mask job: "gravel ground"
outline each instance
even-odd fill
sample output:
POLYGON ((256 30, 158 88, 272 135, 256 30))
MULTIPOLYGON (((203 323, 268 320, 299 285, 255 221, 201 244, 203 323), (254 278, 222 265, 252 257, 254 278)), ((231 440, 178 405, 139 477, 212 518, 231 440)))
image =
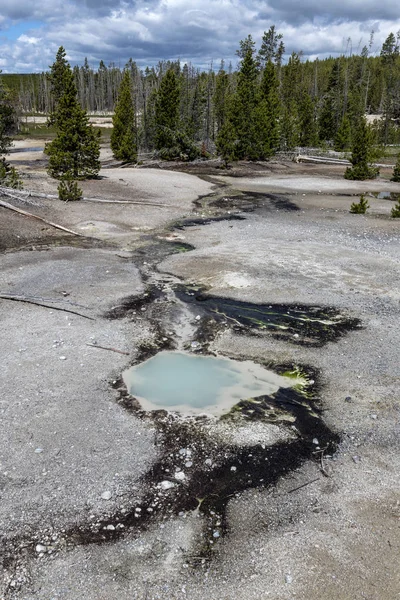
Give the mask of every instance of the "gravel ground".
MULTIPOLYGON (((317 304, 336 307, 347 315, 361 319, 363 327, 319 348, 291 344, 263 335, 238 335, 229 329, 214 340, 210 349, 232 357, 313 366, 320 371, 325 422, 342 436, 338 453, 320 462, 308 462, 270 488, 251 489, 232 498, 228 506, 228 532, 216 545, 211 562, 201 560, 193 569, 204 525, 198 509, 153 520, 142 531, 134 528, 117 541, 100 544, 68 542, 67 549, 56 545, 73 526, 93 522, 139 503, 147 491, 142 478, 160 454, 153 423, 136 418, 115 403, 115 393, 109 383, 137 356, 142 341, 154 340, 154 311, 147 309, 117 321, 104 319, 104 312, 125 297, 142 295, 145 284, 128 251, 148 242, 149 234, 164 235, 167 223, 190 213, 193 200, 218 188, 188 174, 131 169, 103 171, 107 179, 85 183, 85 194, 100 198, 142 200, 162 205, 63 204, 47 200, 27 209, 107 243, 105 247, 74 247, 60 235, 0 208, 8 223, 1 230, 0 293, 40 297, 60 308, 70 308, 94 319, 8 300, 0 300, 2 371, 0 467, 0 523, 5 549, 16 539, 22 548, 15 563, 7 557, 3 597, 18 600, 138 598, 212 600, 250 599, 303 600, 393 600, 400 596, 399 412, 399 312, 400 250, 399 223, 388 218, 392 202, 372 199, 370 216, 349 215, 350 193, 399 188, 384 181, 346 185, 336 177, 318 177, 314 168, 290 165, 291 177, 223 179, 225 195, 238 190, 287 196, 301 210, 288 210, 265 197, 245 221, 225 221, 185 229, 182 235, 196 250, 167 257, 152 276, 174 281, 175 277, 206 285, 213 294, 254 302, 317 304), (125 355, 86 345, 94 342, 130 353, 125 355), (47 550, 54 542, 57 552, 47 550)), ((32 167, 29 182, 50 194, 53 184, 32 167)), ((264 431, 259 426, 248 431, 257 444, 264 431)), ((237 444, 246 443, 239 429, 234 436, 237 444)), ((219 426, 210 429, 209 436, 218 436, 219 426)), ((271 430, 271 444, 278 433, 271 430)))

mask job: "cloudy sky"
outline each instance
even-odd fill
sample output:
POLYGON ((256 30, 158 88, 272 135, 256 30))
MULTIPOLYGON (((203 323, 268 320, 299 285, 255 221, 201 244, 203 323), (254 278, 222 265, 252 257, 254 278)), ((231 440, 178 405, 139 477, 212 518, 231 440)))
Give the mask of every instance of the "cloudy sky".
POLYGON ((375 30, 372 53, 379 53, 382 44, 388 34, 400 30, 400 11, 397 0, 248 0, 112 0, 0 0, 0 68, 5 72, 34 72, 46 70, 53 61, 59 45, 65 46, 71 64, 81 64, 86 56, 95 69, 102 58, 106 64, 113 62, 122 67, 131 56, 142 66, 152 65, 161 59, 181 59, 205 68, 213 61, 216 66, 222 58, 236 64, 235 51, 240 40, 251 34, 259 45, 263 33, 273 24, 284 36, 287 53, 303 51, 305 56, 319 57, 352 51, 357 53, 369 42, 370 32, 375 30))

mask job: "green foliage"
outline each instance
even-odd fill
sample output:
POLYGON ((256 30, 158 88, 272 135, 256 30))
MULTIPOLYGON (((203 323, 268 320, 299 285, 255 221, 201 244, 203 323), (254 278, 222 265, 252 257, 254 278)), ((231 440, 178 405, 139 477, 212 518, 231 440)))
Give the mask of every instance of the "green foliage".
POLYGON ((400 200, 398 200, 394 206, 391 211, 391 217, 394 218, 400 218, 400 200))
POLYGON ((346 179, 355 180, 361 180, 372 179, 378 176, 380 170, 370 165, 372 155, 373 143, 371 131, 366 122, 365 117, 361 118, 355 131, 352 151, 352 155, 350 160, 353 166, 346 169, 344 176, 346 179))
POLYGON ((282 58, 285 51, 285 47, 283 41, 283 36, 281 33, 277 33, 274 25, 272 25, 268 31, 264 32, 260 49, 257 57, 260 63, 265 64, 269 62, 274 62, 279 65, 281 64, 282 58))
MULTIPOLYGON (((66 57, 65 49, 60 45, 56 55, 56 59, 50 68, 50 73, 47 74, 47 78, 50 83, 54 106, 56 106, 64 93, 65 80, 68 76, 70 69, 70 67, 66 57)), ((55 116, 54 111, 49 119, 55 116)))
POLYGON ((351 204, 350 213, 355 214, 365 214, 368 208, 369 208, 369 204, 367 200, 366 199, 364 194, 362 194, 358 203, 353 203, 351 204))
POLYGON ((310 95, 304 91, 299 108, 299 117, 300 137, 299 142, 302 147, 311 147, 317 145, 318 141, 318 132, 317 127, 315 105, 310 95))
MULTIPOLYGON (((66 68, 55 69, 60 78, 51 80, 54 86, 56 104, 55 109, 50 118, 50 122, 54 124, 57 133, 56 138, 45 146, 45 152, 49 157, 48 173, 52 177, 59 179, 69 178, 76 179, 83 179, 96 177, 100 168, 99 156, 100 152, 100 133, 89 124, 89 118, 78 102, 74 76, 68 64, 66 68)), ((60 47, 56 61, 63 57, 60 47)))
POLYGON ((226 118, 230 89, 229 77, 224 68, 223 62, 219 71, 216 77, 216 82, 214 98, 214 109, 217 131, 220 131, 225 122, 226 118))
POLYGON ((111 136, 111 148, 116 159, 128 162, 136 161, 137 157, 137 142, 136 113, 131 88, 131 77, 129 71, 125 70, 119 90, 119 94, 113 117, 113 130, 111 136))
POLYGON ((9 165, 3 157, 0 161, 0 186, 16 189, 23 189, 23 184, 17 171, 14 167, 9 165))
POLYGON ((398 182, 400 182, 400 154, 399 152, 396 163, 393 170, 393 175, 391 179, 391 181, 398 182))
POLYGON ((82 196, 82 190, 78 186, 77 181, 73 180, 71 176, 65 175, 58 186, 58 191, 59 199, 66 202, 69 201, 76 201, 81 200, 82 196))
POLYGON ((164 148, 160 148, 158 152, 159 157, 164 160, 171 160, 192 161, 200 157, 201 151, 184 132, 178 130, 174 131, 170 130, 170 134, 168 138, 169 145, 164 148))
POLYGON ((12 143, 11 135, 15 132, 17 123, 16 114, 9 91, 3 84, 2 78, 0 75, 0 155, 8 152, 11 147, 12 143))
POLYGON ((346 113, 343 118, 342 122, 336 133, 334 140, 334 149, 337 151, 344 151, 348 150, 351 146, 351 127, 349 119, 346 113))
POLYGON ((155 103, 155 146, 157 150, 172 148, 176 142, 175 132, 178 128, 179 122, 179 108, 180 94, 179 83, 173 68, 170 67, 162 79, 155 103))
MULTIPOLYGON (((8 153, 12 145, 12 140, 10 136, 15 130, 17 120, 15 110, 8 91, 4 86, 0 77, 0 155, 8 153)), ((6 161, 4 157, 0 157, 0 185, 6 187, 17 189, 23 188, 22 182, 15 168, 9 165, 6 161)))
POLYGON ((279 83, 276 66, 270 61, 268 61, 263 71, 260 88, 260 97, 261 101, 256 121, 262 128, 263 153, 265 157, 273 156, 279 146, 279 118, 280 114, 279 83))
POLYGON ((236 160, 236 152, 237 142, 235 129, 230 121, 227 119, 219 131, 216 141, 217 151, 224 161, 225 167, 228 167, 229 162, 236 160))

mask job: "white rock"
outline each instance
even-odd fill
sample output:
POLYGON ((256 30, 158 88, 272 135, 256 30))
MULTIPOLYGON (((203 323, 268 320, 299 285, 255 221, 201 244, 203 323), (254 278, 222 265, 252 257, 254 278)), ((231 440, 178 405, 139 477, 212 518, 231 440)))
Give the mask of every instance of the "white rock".
POLYGON ((37 544, 35 548, 35 551, 40 554, 46 552, 47 549, 46 546, 40 545, 42 544, 37 544))
POLYGON ((110 500, 112 496, 112 495, 111 491, 106 491, 101 494, 101 498, 104 500, 110 500))
POLYGON ((186 477, 184 472, 182 471, 178 471, 174 473, 175 478, 179 481, 183 481, 185 478, 186 477))
POLYGON ((59 359, 62 360, 66 360, 66 356, 60 356, 59 359))
POLYGON ((175 487, 175 483, 172 482, 167 480, 163 480, 159 485, 160 488, 165 491, 175 487))

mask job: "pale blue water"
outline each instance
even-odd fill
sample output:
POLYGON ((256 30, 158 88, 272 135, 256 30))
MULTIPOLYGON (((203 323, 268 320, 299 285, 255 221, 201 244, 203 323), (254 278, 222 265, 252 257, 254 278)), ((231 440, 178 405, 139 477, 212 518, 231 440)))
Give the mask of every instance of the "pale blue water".
POLYGON ((130 394, 138 398, 145 410, 167 409, 191 414, 200 413, 222 414, 242 399, 275 392, 280 386, 288 387, 294 384, 292 379, 279 376, 250 361, 235 361, 228 358, 193 355, 180 352, 170 352, 164 351, 146 361, 129 369, 123 373, 124 381, 130 394))

